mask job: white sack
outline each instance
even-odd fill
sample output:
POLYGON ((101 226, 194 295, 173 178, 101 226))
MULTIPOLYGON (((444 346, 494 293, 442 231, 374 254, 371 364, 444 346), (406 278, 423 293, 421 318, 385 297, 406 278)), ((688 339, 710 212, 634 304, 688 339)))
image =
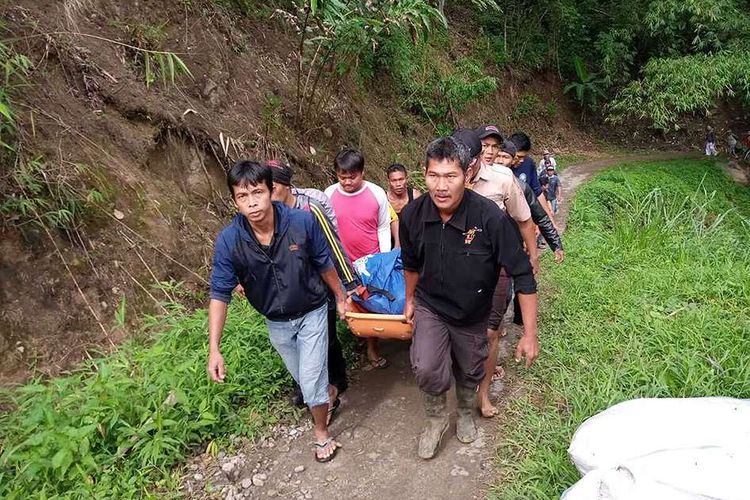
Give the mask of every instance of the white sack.
POLYGON ((750 401, 727 398, 692 398, 688 399, 641 399, 623 402, 585 421, 574 434, 569 450, 570 457, 584 477, 562 495, 563 500, 649 500, 750 499, 750 401))

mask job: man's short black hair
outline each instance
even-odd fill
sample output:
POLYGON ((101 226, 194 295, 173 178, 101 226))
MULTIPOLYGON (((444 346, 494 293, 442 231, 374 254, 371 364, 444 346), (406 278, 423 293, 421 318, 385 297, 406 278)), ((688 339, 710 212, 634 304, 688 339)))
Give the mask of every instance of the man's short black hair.
POLYGON ((389 166, 386 170, 386 175, 389 176, 393 173, 397 172, 401 172, 402 173, 406 176, 407 175, 407 171, 404 165, 398 163, 394 163, 389 166))
POLYGON ((266 165, 256 161, 246 160, 240 160, 230 169, 227 175, 227 184, 231 195, 234 197, 234 187, 244 187, 248 185, 256 186, 260 184, 265 184, 271 192, 273 185, 272 173, 271 168, 266 165))
POLYGON ((468 148, 461 142, 452 137, 441 137, 434 140, 427 146, 426 150, 425 169, 428 167, 430 160, 442 161, 447 160, 458 161, 463 172, 466 172, 469 164, 472 159, 468 148))
POLYGON ((511 135, 510 139, 516 146, 519 151, 523 151, 527 152, 531 150, 532 145, 529 137, 525 132, 518 131, 511 135))
POLYGON ((363 154, 359 151, 349 148, 351 149, 344 149, 337 154, 334 160, 334 167, 337 172, 352 172, 356 173, 364 171, 365 161, 363 154))

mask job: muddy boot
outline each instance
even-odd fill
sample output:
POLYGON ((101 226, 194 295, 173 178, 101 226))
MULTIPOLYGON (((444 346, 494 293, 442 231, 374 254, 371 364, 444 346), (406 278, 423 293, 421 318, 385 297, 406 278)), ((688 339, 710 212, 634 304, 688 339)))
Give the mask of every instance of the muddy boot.
POLYGON ((418 456, 423 459, 429 459, 434 457, 438 450, 441 439, 448 427, 449 421, 447 410, 447 397, 446 392, 436 397, 423 392, 422 394, 425 408, 426 418, 426 424, 419 440, 418 449, 418 456))
POLYGON ((456 385, 457 409, 456 436, 459 441, 466 444, 470 443, 477 439, 478 433, 473 414, 476 403, 476 391, 472 388, 468 388, 456 385))

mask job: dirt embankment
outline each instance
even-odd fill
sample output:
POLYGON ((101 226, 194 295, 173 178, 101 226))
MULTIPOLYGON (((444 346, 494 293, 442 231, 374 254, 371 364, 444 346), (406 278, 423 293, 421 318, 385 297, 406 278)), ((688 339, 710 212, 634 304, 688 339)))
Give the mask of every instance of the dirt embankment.
MULTIPOLYGON (((0 250, 0 385, 17 384, 35 372, 54 374, 125 339, 133 330, 140 311, 159 312, 163 301, 178 300, 200 304, 204 299, 214 236, 233 211, 224 187, 224 169, 237 157, 282 158, 296 167, 298 184, 322 187, 333 181, 330 166, 333 155, 343 145, 361 148, 367 156, 369 177, 382 182, 384 167, 396 160, 417 169, 423 145, 437 133, 432 124, 400 108, 403 97, 396 94, 385 74, 368 83, 342 82, 319 117, 301 126, 293 125, 296 38, 280 19, 251 19, 220 8, 208 1, 189 2, 174 0, 125 3, 106 0, 30 1, 0 8, 0 17, 17 39, 13 48, 29 56, 34 66, 14 99, 18 117, 22 163, 38 158, 37 179, 59 197, 72 195, 60 186, 70 185, 87 196, 94 187, 103 197, 86 203, 80 219, 60 230, 43 217, 44 229, 30 219, 4 214, 0 250), (127 45, 148 44, 178 53, 195 78, 178 77, 176 86, 144 83, 144 61, 127 45)), ((555 79, 499 74, 499 90, 493 97, 472 105, 457 120, 466 127, 494 120, 505 130, 528 129, 537 144, 562 152, 595 151, 597 142, 578 128, 577 112, 568 105, 555 79), (517 106, 527 95, 534 95, 554 113, 518 115, 517 106)), ((455 15, 456 34, 445 57, 466 51, 473 31, 455 15)), ((12 176, 18 165, 3 164, 2 188, 5 196, 27 196, 12 176)))

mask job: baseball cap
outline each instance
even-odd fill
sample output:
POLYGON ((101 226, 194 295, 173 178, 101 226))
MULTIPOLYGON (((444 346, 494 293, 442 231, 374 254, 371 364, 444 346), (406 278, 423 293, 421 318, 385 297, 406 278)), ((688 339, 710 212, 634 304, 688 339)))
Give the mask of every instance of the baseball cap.
POLYGON ((503 140, 500 146, 500 151, 503 152, 507 153, 514 157, 516 157, 515 156, 517 152, 517 148, 513 142, 508 140, 503 140))
POLYGON ((470 156, 472 159, 478 156, 482 150, 481 142, 475 131, 471 129, 456 129, 450 136, 465 145, 470 150, 470 156))
POLYGON ((277 160, 266 160, 266 165, 271 168, 272 174, 272 178, 273 182, 287 186, 291 186, 291 180, 294 172, 290 166, 282 164, 277 160))
POLYGON ((480 140, 493 135, 496 136, 501 142, 505 139, 502 134, 499 130, 497 126, 493 125, 485 125, 476 129, 476 134, 480 140))

